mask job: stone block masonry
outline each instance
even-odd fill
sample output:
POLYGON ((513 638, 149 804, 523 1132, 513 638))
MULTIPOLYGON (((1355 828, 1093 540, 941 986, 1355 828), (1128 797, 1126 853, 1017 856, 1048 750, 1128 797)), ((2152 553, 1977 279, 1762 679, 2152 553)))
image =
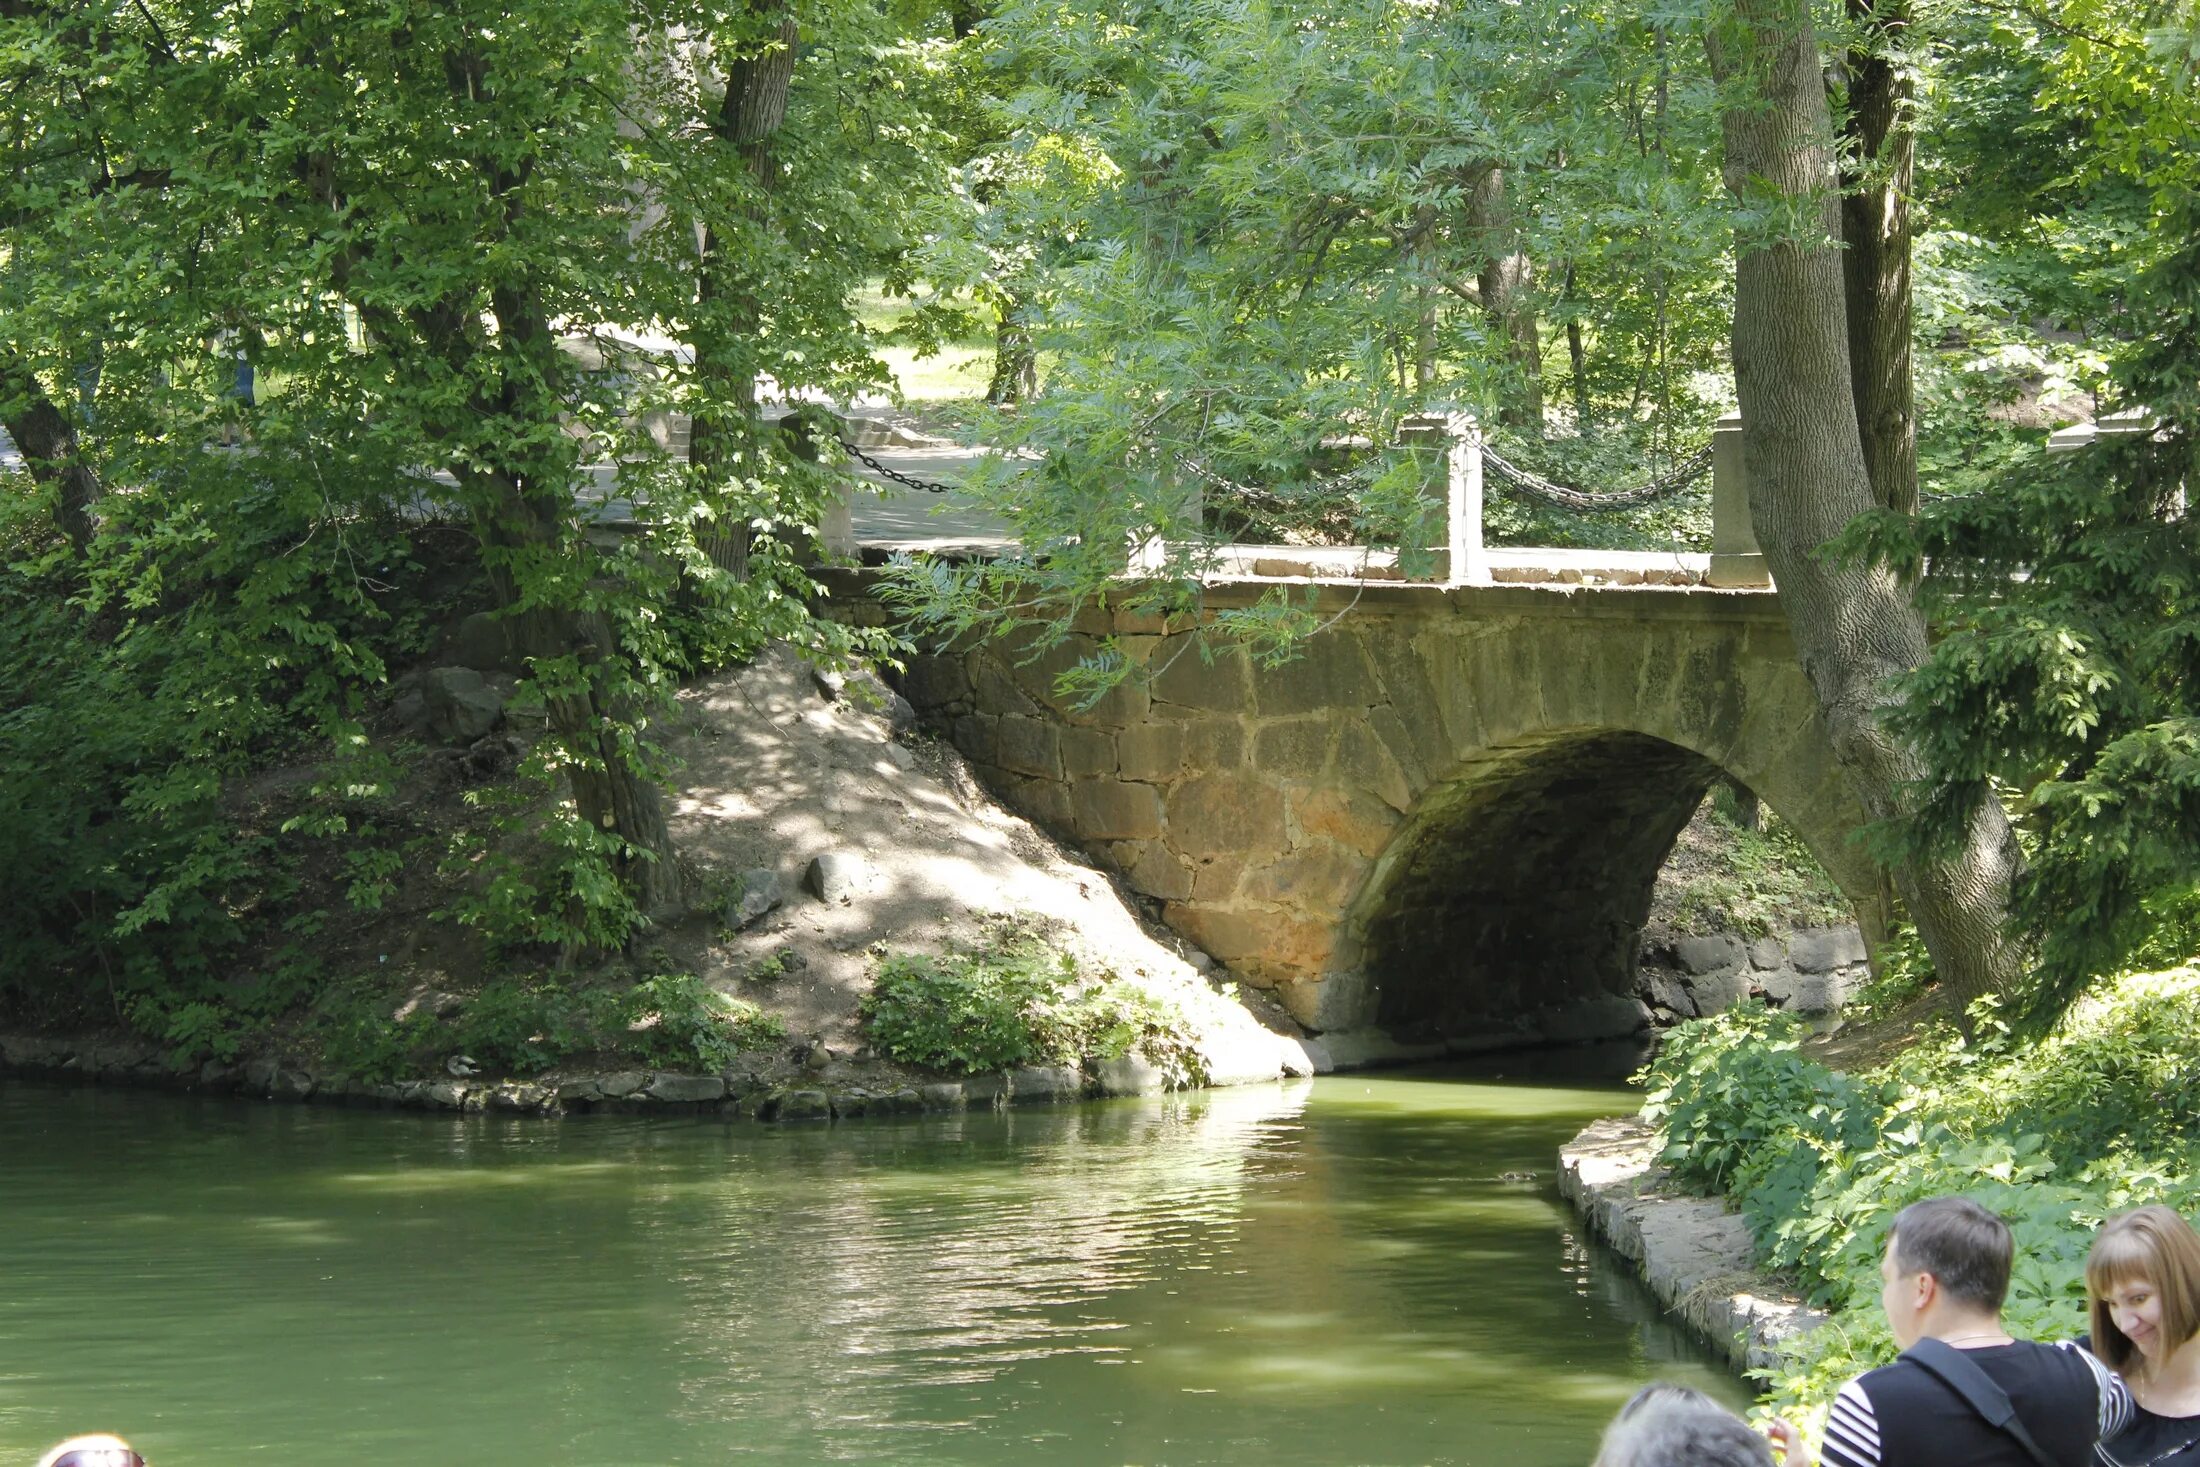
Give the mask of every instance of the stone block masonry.
MULTIPOLYGON (((1725 772, 1781 813, 1855 904, 1867 936, 1882 932, 1878 880, 1850 837, 1863 822, 1841 779, 1776 604, 1768 594, 1604 588, 1374 586, 1316 593, 1333 624, 1283 667, 1257 667, 1238 648, 1203 646, 1190 631, 1091 612, 1064 643, 1039 651, 1027 639, 955 645, 912 659, 902 689, 1008 801, 1114 868, 1172 926, 1317 1031, 1382 1027, 1409 1040, 1473 1048, 1621 1035, 1653 1021, 1636 956, 1656 870, 1711 779, 1725 772), (1066 703, 1053 680, 1112 636, 1138 668, 1131 681, 1087 709, 1066 703)), ((1807 936, 1765 965, 1735 942, 1726 973, 1795 1008, 1815 1008, 1854 980, 1853 938, 1807 936)), ((1210 585, 1209 615, 1256 598, 1264 587, 1210 585)), ((855 575, 834 596, 860 620, 865 582, 855 575)), ((1687 1007, 1718 1003, 1716 975, 1707 975, 1687 1007)))
POLYGON ((1744 1220, 1716 1200, 1691 1196, 1669 1187, 1656 1159, 1656 1132, 1637 1119, 1597 1121, 1560 1149, 1560 1189, 1592 1233, 1629 1261, 1667 1310, 1726 1357, 1737 1370, 1768 1368, 1778 1363, 1785 1345, 1826 1321, 1824 1315, 1805 1306, 1788 1285, 1756 1269, 1754 1241, 1744 1220))

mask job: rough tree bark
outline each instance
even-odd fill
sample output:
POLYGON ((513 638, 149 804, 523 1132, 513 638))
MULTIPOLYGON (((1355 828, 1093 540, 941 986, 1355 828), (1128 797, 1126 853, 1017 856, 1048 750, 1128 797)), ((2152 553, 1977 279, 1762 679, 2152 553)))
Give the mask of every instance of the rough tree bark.
POLYGON ((84 458, 74 428, 25 362, 12 351, 0 351, 0 422, 23 455, 34 479, 56 494, 55 525, 80 555, 86 550, 95 531, 93 509, 103 490, 97 473, 84 458))
POLYGON ((1570 261, 1566 265, 1563 280, 1563 294, 1571 309, 1566 325, 1570 387, 1574 402, 1577 432, 1586 437, 1594 432, 1593 409, 1587 375, 1587 357, 1584 331, 1575 301, 1577 285, 1576 265, 1570 261))
MULTIPOLYGON (((1710 32, 1711 65, 1730 98, 1723 121, 1728 187, 1753 205, 1751 217, 1793 220, 1779 237, 1744 230, 1738 237, 1733 349, 1752 516, 1804 669, 1813 687, 1838 761, 1867 812, 1877 820, 1905 814, 1905 789, 1924 772, 1913 751, 1890 735, 1880 718, 1893 676, 1919 664, 1928 649, 1925 623, 1901 584, 1882 567, 1826 564, 1814 551, 1875 502, 1852 393, 1832 128, 1808 0, 1736 0, 1732 21, 1710 32)), ((2020 858, 2003 812, 1982 784, 1961 847, 1934 860, 1905 863, 1891 874, 1954 1002, 2012 987, 2021 974, 2021 954, 2004 927, 2007 895, 2020 858)))
MULTIPOLYGON (((699 403, 691 421, 689 461, 703 485, 711 487, 728 459, 728 442, 759 436, 758 385, 753 344, 761 328, 765 304, 754 284, 745 278, 716 229, 705 228, 698 271, 698 318, 694 334, 699 403)), ((750 12, 773 37, 728 63, 726 90, 711 130, 732 153, 759 196, 773 192, 776 176, 773 142, 785 119, 799 42, 797 17, 783 0, 761 0, 750 12)), ((721 521, 704 543, 715 564, 737 577, 746 575, 749 535, 746 523, 721 521)), ((760 221, 766 212, 759 206, 751 214, 760 221)))
POLYGON ((1844 121, 1842 231, 1852 390, 1857 406, 1867 469, 1877 503, 1901 514, 1915 514, 1918 502, 1912 363, 1910 198, 1915 159, 1911 77, 1900 56, 1911 21, 1909 0, 1846 0, 1856 39, 1845 59, 1849 111, 1844 121))
POLYGON ((1532 295, 1533 272, 1531 260, 1521 247, 1520 230, 1509 200, 1504 169, 1492 166, 1476 178, 1466 201, 1467 223, 1482 262, 1478 276, 1480 298, 1493 328, 1503 342, 1513 381, 1500 408, 1499 420, 1504 426, 1541 436, 1543 418, 1540 337, 1532 295))
MULTIPOLYGON (((475 492, 477 531, 486 550, 491 582, 502 606, 520 609, 508 619, 517 651, 525 658, 575 657, 583 677, 577 688, 544 689, 548 723, 576 758, 567 768, 577 810, 591 826, 616 833, 631 851, 613 864, 641 911, 656 917, 678 909, 682 884, 659 789, 624 746, 629 733, 643 725, 646 712, 628 679, 603 675, 620 654, 616 633, 601 611, 525 605, 506 568, 512 557, 557 553, 574 500, 570 466, 552 463, 536 480, 523 466, 494 466, 468 471, 463 479, 475 492)), ((501 350, 527 362, 528 372, 505 370, 497 410, 521 423, 534 423, 559 412, 557 384, 566 363, 539 299, 516 287, 491 293, 501 350)))
MULTIPOLYGON (((486 303, 473 281, 463 282, 433 303, 400 310, 356 285, 377 244, 362 239, 330 255, 331 285, 360 312, 370 343, 392 356, 401 378, 410 364, 432 360, 453 380, 476 384, 448 421, 422 424, 430 441, 458 440, 468 449, 451 463, 482 545, 484 566, 518 652, 527 659, 574 658, 582 676, 571 685, 543 689, 549 725, 572 756, 567 768, 577 811, 592 827, 617 834, 629 850, 614 867, 639 909, 653 917, 678 909, 682 883, 659 790, 631 748, 645 715, 633 679, 619 677, 620 641, 600 611, 533 603, 513 574, 514 563, 566 555, 575 501, 575 450, 566 434, 541 431, 565 418, 562 382, 569 367, 542 302, 523 276, 490 290, 486 303), (483 329, 484 303, 497 328, 493 341, 483 329), (506 431, 483 437, 484 422, 508 424, 506 431)), ((352 207, 333 153, 307 153, 295 166, 308 197, 337 221, 352 207)), ((526 161, 474 159, 507 229, 521 220, 526 161)), ((444 58, 450 83, 463 97, 487 96, 493 82, 480 56, 455 53, 444 58)))

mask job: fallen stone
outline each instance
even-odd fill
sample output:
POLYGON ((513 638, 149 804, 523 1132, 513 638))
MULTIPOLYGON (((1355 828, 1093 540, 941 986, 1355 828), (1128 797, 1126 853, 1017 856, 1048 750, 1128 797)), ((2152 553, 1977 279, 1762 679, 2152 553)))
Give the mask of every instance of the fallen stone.
POLYGON ((726 925, 736 931, 744 930, 781 905, 785 896, 782 880, 777 872, 770 868, 752 868, 741 873, 737 897, 728 903, 725 913, 726 925))
POLYGON ((1838 975, 1833 973, 1800 973, 1783 969, 1763 975, 1762 981, 1767 1000, 1776 1006, 1798 1014, 1829 1014, 1839 1011, 1844 996, 1838 975))
POLYGON ((447 1109, 462 1109, 468 1094, 466 1087, 451 1082, 439 1082, 425 1085, 420 1092, 421 1098, 431 1106, 447 1109))
POLYGON ((1160 1066, 1135 1050, 1120 1057, 1100 1061, 1094 1068, 1094 1075, 1100 1093, 1105 1096, 1128 1096, 1154 1094, 1166 1090, 1166 1075, 1160 1066))
POLYGON ((520 661, 512 646, 506 623, 487 612, 474 612, 461 619, 452 632, 445 653, 453 663, 480 672, 520 670, 520 661))
POLYGON ((655 1077, 645 1092, 652 1099, 663 1103, 691 1104, 722 1100, 726 1093, 726 1085, 723 1079, 715 1075, 707 1076, 660 1074, 655 1077))
POLYGON ((610 1072, 598 1077, 596 1082, 603 1096, 607 1098, 625 1098, 639 1093, 649 1082, 649 1075, 635 1071, 610 1072))
POLYGON ((972 1075, 959 1082, 966 1105, 997 1105, 1007 1096, 1007 1081, 1004 1075, 972 1075))
POLYGON ((820 1121, 832 1119, 832 1102, 830 1096, 822 1090, 803 1089, 781 1092, 769 1098, 759 1112, 762 1119, 781 1122, 820 1121))
POLYGON ((1693 977, 1684 980, 1691 1001, 1690 1008, 1695 1015, 1708 1016, 1723 1011, 1749 998, 1751 976, 1746 970, 1735 969, 1723 972, 1693 977))
POLYGON ((486 682, 480 673, 465 667, 440 667, 429 670, 421 681, 429 727, 434 736, 454 744, 470 744, 488 734, 503 717, 505 697, 486 682))
POLYGON ((1852 963, 1864 961, 1866 955, 1860 933, 1854 926, 1798 930, 1789 937, 1788 950, 1790 963, 1800 973, 1822 973, 1852 963))
POLYGON ((1663 1008, 1683 1017, 1695 1017, 1699 1011, 1683 977, 1670 971, 1651 969, 1643 971, 1641 984, 1646 1000, 1655 1007, 1663 1008))
POLYGON ((860 890, 864 874, 863 860, 852 853, 835 851, 824 853, 814 858, 807 867, 805 881, 808 889, 822 901, 831 904, 844 904, 853 900, 860 890))
POLYGON ((1768 936, 1751 942, 1747 950, 1751 965, 1762 970, 1771 970, 1783 967, 1787 960, 1786 945, 1777 937, 1768 936))
POLYGON ((541 1085, 515 1082, 499 1085, 490 1090, 487 1097, 488 1109, 503 1111, 536 1112, 548 1108, 555 1093, 541 1085))
POLYGON ((1015 1103, 1059 1103, 1080 1098, 1083 1090, 1083 1077, 1076 1068, 1049 1066, 1032 1066, 1015 1069, 1009 1076, 1009 1097, 1015 1103))
POLYGON ((928 1111, 958 1111, 965 1107, 967 1097, 963 1086, 955 1082, 935 1082, 919 1086, 916 1092, 923 1108, 928 1111))
POLYGON ((1676 958, 1682 968, 1690 974, 1710 974, 1723 972, 1741 966, 1747 954, 1740 939, 1730 934, 1719 933, 1703 936, 1682 937, 1675 945, 1676 958))
POLYGON ((580 1078, 561 1082, 555 1092, 557 1100, 562 1103, 577 1102, 591 1102, 605 1098, 600 1082, 592 1078, 580 1078))

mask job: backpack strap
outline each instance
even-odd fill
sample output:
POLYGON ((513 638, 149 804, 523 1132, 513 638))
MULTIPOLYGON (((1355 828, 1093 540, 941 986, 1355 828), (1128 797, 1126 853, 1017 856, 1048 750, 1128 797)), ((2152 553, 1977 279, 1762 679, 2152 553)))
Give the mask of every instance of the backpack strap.
POLYGON ((2008 1394, 1979 1365, 1960 1350, 1937 1339, 1926 1338, 1904 1352, 1902 1357, 1924 1369, 1961 1397, 1988 1424, 2012 1437, 2039 1467, 2061 1467, 2039 1445, 2018 1416, 2008 1394))

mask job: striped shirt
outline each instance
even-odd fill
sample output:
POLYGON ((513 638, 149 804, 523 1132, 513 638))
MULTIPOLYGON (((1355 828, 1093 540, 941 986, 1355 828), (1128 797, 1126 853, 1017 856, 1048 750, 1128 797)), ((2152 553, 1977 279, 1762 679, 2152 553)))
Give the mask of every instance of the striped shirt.
MULTIPOLYGON (((1825 1467, 2004 1467, 2033 1467, 2032 1459, 2009 1435, 1989 1425, 1948 1387, 1913 1362, 1902 1360, 1843 1385, 1829 1413, 1821 1460, 1825 1467)), ((2122 1380, 2073 1342, 2052 1346, 2018 1342, 1965 1352, 2009 1394, 2025 1424, 2049 1455, 2077 1467, 2089 1460, 2096 1439, 2122 1431, 2132 1418, 2133 1402, 2122 1380)))

